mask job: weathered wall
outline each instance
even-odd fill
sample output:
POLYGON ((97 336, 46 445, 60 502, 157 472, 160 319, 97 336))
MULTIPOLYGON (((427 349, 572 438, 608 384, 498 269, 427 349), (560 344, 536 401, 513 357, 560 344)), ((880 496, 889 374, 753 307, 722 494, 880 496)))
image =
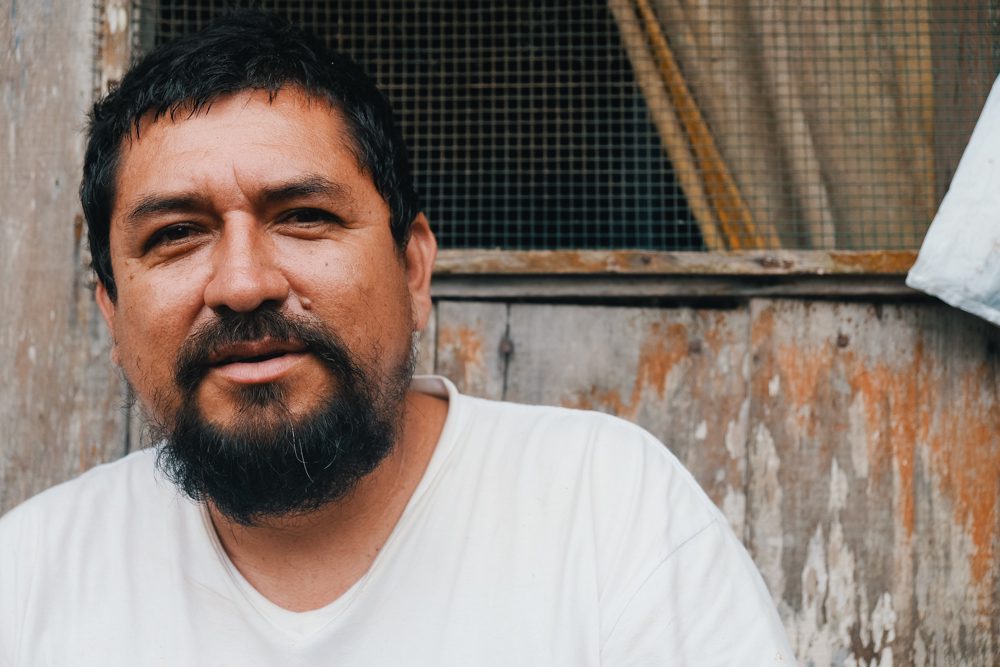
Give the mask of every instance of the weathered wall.
POLYGON ((1000 573, 997 549, 1000 538, 1000 330, 930 300, 900 304, 752 298, 735 307, 638 308, 527 304, 439 302, 437 309, 436 368, 472 392, 510 400, 599 409, 637 421, 659 437, 689 467, 750 548, 778 604, 803 665, 992 665, 1000 663, 1000 573))
POLYGON ((92 92, 91 2, 0 1, 0 327, 0 511, 45 488, 123 452, 124 440, 119 382, 107 362, 107 341, 89 290, 85 262, 85 235, 77 196, 83 147, 80 131, 92 92))

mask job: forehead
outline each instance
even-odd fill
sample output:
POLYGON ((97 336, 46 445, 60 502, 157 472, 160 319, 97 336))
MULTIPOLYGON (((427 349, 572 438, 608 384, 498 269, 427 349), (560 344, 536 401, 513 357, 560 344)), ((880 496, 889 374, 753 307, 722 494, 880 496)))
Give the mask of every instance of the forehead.
POLYGON ((220 97, 192 114, 183 110, 157 118, 147 115, 123 145, 119 164, 113 219, 133 200, 171 191, 210 193, 230 198, 270 184, 295 180, 305 174, 318 174, 349 189, 360 200, 377 200, 384 205, 371 180, 359 165, 349 128, 341 112, 326 101, 293 88, 285 88, 271 96, 265 91, 246 91, 220 97))

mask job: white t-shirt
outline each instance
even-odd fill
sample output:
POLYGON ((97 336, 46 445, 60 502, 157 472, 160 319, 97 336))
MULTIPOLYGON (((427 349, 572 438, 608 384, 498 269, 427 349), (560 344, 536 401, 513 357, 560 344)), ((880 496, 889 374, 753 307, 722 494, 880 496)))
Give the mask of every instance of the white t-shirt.
POLYGON ((598 413, 500 403, 463 396, 439 377, 414 380, 418 390, 448 397, 450 404, 444 430, 426 472, 389 539, 366 574, 343 596, 321 609, 297 614, 275 606, 251 587, 228 560, 202 506, 186 499, 154 471, 154 452, 141 451, 42 493, 0 519, 0 666, 159 666, 449 665, 786 665, 795 664, 771 599, 749 557, 720 514, 668 450, 639 427, 598 413))

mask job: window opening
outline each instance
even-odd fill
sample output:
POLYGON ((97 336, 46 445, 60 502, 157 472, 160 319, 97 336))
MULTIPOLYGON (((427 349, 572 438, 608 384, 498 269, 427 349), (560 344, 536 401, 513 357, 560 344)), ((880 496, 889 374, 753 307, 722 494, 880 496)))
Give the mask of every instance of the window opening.
MULTIPOLYGON (((694 4, 681 0, 465 1, 421 0, 262 0, 255 3, 312 29, 331 45, 350 54, 378 80, 394 106, 411 153, 416 186, 444 248, 712 250, 772 249, 889 250, 916 249, 945 191, 1000 65, 998 0, 959 3, 931 0, 887 4, 856 0, 822 3, 722 0, 694 4)), ((139 49, 195 29, 238 2, 214 0, 137 0, 139 49)))

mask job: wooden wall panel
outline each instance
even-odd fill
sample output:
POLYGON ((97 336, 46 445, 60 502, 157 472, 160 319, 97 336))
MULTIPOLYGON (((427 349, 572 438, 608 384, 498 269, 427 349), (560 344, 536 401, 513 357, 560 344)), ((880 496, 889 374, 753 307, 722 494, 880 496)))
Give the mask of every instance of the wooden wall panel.
POLYGON ((437 305, 435 304, 432 310, 425 330, 418 334, 416 343, 417 351, 417 359, 415 371, 418 374, 431 374, 435 372, 436 363, 437 313, 437 305))
POLYGON ((737 532, 742 534, 745 522, 745 445, 749 411, 747 386, 749 367, 747 336, 749 322, 746 310, 664 309, 535 305, 511 305, 510 334, 513 350, 508 371, 507 400, 601 410, 640 424, 664 442, 680 458, 725 513, 737 532))
POLYGON ((508 305, 501 303, 443 301, 437 305, 436 334, 436 371, 452 380, 463 393, 489 398, 498 399, 503 398, 507 356, 500 351, 507 329, 508 305))
POLYGON ((92 95, 92 3, 8 2, 0 3, 0 139, 0 270, 0 423, 0 513, 38 491, 122 453, 125 440, 120 383, 109 362, 107 338, 88 287, 84 227, 77 196, 84 145, 80 130, 92 95))
POLYGON ((750 425, 749 546, 781 608, 796 651, 803 664, 928 665, 993 665, 998 655, 996 603, 1000 594, 997 555, 1000 480, 1000 419, 997 366, 998 330, 946 307, 924 304, 907 306, 773 300, 751 303, 753 360, 750 425))

